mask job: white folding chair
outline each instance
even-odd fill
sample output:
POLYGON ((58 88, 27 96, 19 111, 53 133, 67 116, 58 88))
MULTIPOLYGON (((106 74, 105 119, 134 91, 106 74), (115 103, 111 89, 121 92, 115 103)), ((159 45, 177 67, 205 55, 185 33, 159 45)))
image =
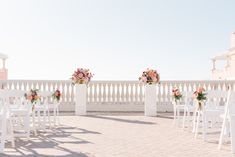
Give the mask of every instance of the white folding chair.
POLYGON ((189 93, 189 91, 185 93, 184 101, 185 103, 184 109, 183 120, 183 130, 185 127, 186 122, 189 128, 190 122, 191 112, 193 116, 195 113, 195 107, 193 101, 193 92, 190 91, 189 93))
POLYGON ((218 122, 219 117, 224 111, 224 104, 222 101, 222 100, 224 101, 227 97, 228 92, 226 91, 222 91, 216 90, 214 91, 208 91, 207 95, 207 99, 204 105, 201 109, 197 109, 195 117, 197 117, 196 123, 194 123, 195 125, 195 137, 196 139, 198 135, 198 131, 200 122, 202 122, 202 126, 203 130, 202 129, 203 134, 203 138, 205 142, 207 138, 207 134, 208 124, 211 123, 211 127, 214 125, 212 124, 218 122))
POLYGON ((46 128, 46 110, 45 106, 42 105, 41 102, 34 102, 36 103, 32 104, 34 106, 32 111, 33 113, 33 121, 34 125, 37 130, 40 129, 41 129, 45 130, 46 128))
POLYGON ((223 115, 220 116, 223 117, 223 121, 220 135, 218 148, 221 149, 223 141, 224 135, 230 136, 231 138, 231 142, 232 152, 235 153, 235 125, 234 127, 235 119, 235 91, 229 91, 228 98, 227 96, 227 101, 225 106, 225 110, 223 115), (230 135, 227 134, 229 133, 230 135))
POLYGON ((42 91, 39 93, 41 97, 41 104, 45 107, 45 111, 46 121, 47 119, 46 124, 47 122, 50 128, 51 126, 51 125, 53 122, 55 126, 57 122, 59 124, 60 124, 59 115, 59 108, 60 102, 56 101, 51 101, 52 99, 52 94, 54 93, 47 91, 42 91), (51 112, 53 113, 53 117, 54 117, 52 120, 51 115, 52 117, 51 112))
POLYGON ((0 152, 1 154, 4 150, 5 146, 5 142, 8 140, 10 140, 13 148, 15 145, 14 139, 14 135, 13 130, 11 117, 9 115, 9 111, 8 107, 9 107, 8 95, 7 91, 3 90, 0 90, 0 131, 1 137, 0 135, 1 140, 0 147, 0 152))
POLYGON ((49 99, 51 98, 52 94, 51 92, 47 91, 41 91, 38 93, 40 96, 40 101, 39 103, 35 105, 34 109, 35 115, 38 117, 36 118, 38 121, 37 120, 38 128, 43 128, 45 130, 47 124, 48 124, 50 128, 51 126, 51 120, 49 106, 49 99), (42 116, 41 114, 42 112, 42 116))
POLYGON ((8 93, 10 101, 11 101, 10 108, 11 115, 13 119, 13 125, 16 137, 26 137, 28 140, 30 136, 30 115, 32 111, 31 106, 31 105, 27 103, 26 99, 24 97, 25 92, 20 90, 9 90, 8 93))
POLYGON ((177 124, 180 125, 180 112, 183 111, 184 111, 185 106, 185 102, 181 99, 184 99, 184 97, 186 93, 184 92, 180 93, 182 94, 182 98, 179 100, 175 100, 177 101, 173 100, 172 102, 174 111, 174 120, 173 122, 175 125, 177 120, 177 124))
POLYGON ((4 150, 5 146, 6 129, 7 131, 6 126, 6 108, 4 103, 5 102, 1 100, 0 109, 0 123, 1 121, 0 126, 0 131, 1 137, 0 135, 1 140, 0 147, 0 152, 1 154, 4 150))
POLYGON ((58 124, 59 126, 60 124, 59 114, 59 110, 60 102, 58 101, 53 101, 53 103, 48 106, 49 111, 51 111, 52 109, 53 113, 54 121, 53 119, 54 126, 58 124))

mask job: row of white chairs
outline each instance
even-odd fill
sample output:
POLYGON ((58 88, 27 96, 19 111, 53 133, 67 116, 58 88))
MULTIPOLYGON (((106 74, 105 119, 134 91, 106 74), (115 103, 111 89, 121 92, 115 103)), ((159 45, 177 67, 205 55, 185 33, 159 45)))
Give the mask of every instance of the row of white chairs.
POLYGON ((234 119, 235 111, 235 91, 223 91, 216 90, 212 91, 207 91, 207 99, 203 105, 202 108, 198 108, 197 102, 193 96, 193 92, 182 92, 183 98, 180 102, 173 102, 174 110, 174 124, 180 125, 182 119, 182 126, 184 130, 187 126, 189 129, 192 125, 192 131, 197 139, 199 132, 199 128, 202 128, 203 138, 205 142, 207 139, 208 126, 212 127, 211 128, 215 125, 222 123, 221 132, 219 140, 219 148, 221 148, 224 139, 224 135, 229 136, 231 140, 232 152, 235 153, 235 135, 233 136, 231 135, 235 134, 235 128, 234 123, 230 122, 234 119), (183 116, 180 115, 181 112, 183 112, 183 116), (199 126, 202 125, 202 127, 199 126))
POLYGON ((14 141, 16 137, 24 137, 29 139, 31 131, 35 134, 37 134, 37 130, 42 129, 45 131, 47 125, 50 129, 53 122, 54 125, 59 124, 59 102, 55 102, 51 101, 52 93, 47 91, 43 91, 38 93, 40 96, 40 101, 33 104, 24 98, 25 91, 15 90, 0 90, 0 136, 1 140, 0 147, 0 152, 4 151, 5 144, 7 141, 11 141, 13 148, 15 144, 14 141), (54 118, 51 119, 51 114, 52 113, 54 118))

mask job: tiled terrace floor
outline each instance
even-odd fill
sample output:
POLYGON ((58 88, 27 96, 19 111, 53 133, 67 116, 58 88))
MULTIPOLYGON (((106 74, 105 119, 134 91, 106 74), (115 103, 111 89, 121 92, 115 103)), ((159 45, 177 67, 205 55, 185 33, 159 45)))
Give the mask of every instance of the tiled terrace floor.
POLYGON ((31 137, 30 141, 22 140, 17 140, 16 144, 16 148, 12 149, 8 143, 4 154, 0 154, 0 157, 8 156, 11 157, 21 156, 30 157, 45 157, 54 156, 61 157, 59 156, 70 157, 228 157, 233 156, 230 150, 230 144, 223 145, 223 150, 217 150, 219 133, 210 134, 208 138, 208 142, 203 142, 203 141, 200 135, 198 139, 195 139, 192 133, 188 130, 183 131, 182 129, 172 124, 173 119, 160 117, 146 117, 139 115, 129 115, 119 116, 115 114, 111 116, 109 115, 74 116, 61 116, 61 126, 51 129, 46 130, 46 132, 40 132, 38 136, 31 137))

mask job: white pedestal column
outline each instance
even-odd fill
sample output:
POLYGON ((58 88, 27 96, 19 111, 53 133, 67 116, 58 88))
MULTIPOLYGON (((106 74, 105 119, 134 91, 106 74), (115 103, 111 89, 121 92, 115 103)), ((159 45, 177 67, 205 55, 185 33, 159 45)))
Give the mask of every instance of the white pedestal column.
POLYGON ((76 88, 75 91, 76 89, 75 96, 75 114, 78 115, 86 115, 86 111, 87 99, 87 88, 86 84, 76 84, 75 87, 76 88))
POLYGON ((145 87, 145 116, 157 116, 157 108, 156 103, 157 97, 156 88, 156 84, 154 84, 148 85, 148 83, 145 87))

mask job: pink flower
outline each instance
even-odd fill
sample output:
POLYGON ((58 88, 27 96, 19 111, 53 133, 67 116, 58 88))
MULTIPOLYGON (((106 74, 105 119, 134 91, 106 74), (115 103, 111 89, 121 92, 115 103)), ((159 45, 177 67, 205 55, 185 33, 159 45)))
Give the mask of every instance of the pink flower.
POLYGON ((154 70, 147 68, 147 70, 142 72, 142 76, 138 78, 140 79, 139 80, 145 83, 151 84, 156 83, 158 83, 160 79, 159 76, 159 75, 156 70, 154 70))
POLYGON ((83 74, 81 73, 79 73, 78 76, 78 78, 83 78, 83 74))
POLYGON ((151 79, 155 82, 157 82, 157 78, 156 79, 155 77, 151 79))
POLYGON ((71 79, 73 84, 80 83, 78 84, 88 83, 90 80, 92 76, 93 78, 93 74, 90 73, 89 69, 77 68, 77 69, 73 74, 71 79))
POLYGON ((199 93, 201 93, 205 91, 206 90, 202 87, 199 87, 196 92, 199 93))

